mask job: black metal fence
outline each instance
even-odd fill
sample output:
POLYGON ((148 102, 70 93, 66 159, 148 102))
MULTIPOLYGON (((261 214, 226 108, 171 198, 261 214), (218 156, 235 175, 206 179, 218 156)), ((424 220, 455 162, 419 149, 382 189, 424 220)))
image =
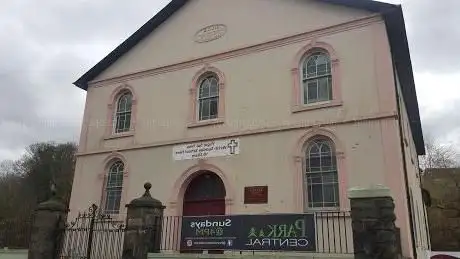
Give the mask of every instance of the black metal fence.
MULTIPOLYGON (((310 252, 334 254, 349 254, 353 253, 353 246, 352 229, 350 212, 314 212, 313 215, 314 219, 315 237, 315 251, 310 251, 310 252)), ((162 236, 160 250, 163 251, 181 251, 181 236, 183 217, 181 216, 165 216, 163 219, 162 236)), ((245 249, 224 249, 229 250, 245 252, 275 252, 279 250, 256 251, 245 249)), ((201 250, 194 251, 190 250, 186 252, 200 252, 201 250)), ((259 215, 263 217, 265 215, 259 215)))
MULTIPOLYGON (((123 220, 113 218, 100 212, 97 206, 93 206, 86 212, 80 213, 63 227, 56 237, 59 241, 59 246, 56 252, 56 258, 91 258, 104 259, 121 258, 126 229, 123 220)), ((353 243, 350 212, 313 212, 315 234, 314 238, 315 248, 310 252, 334 254, 353 254, 353 243)), ((0 248, 6 247, 14 249, 25 249, 29 248, 29 242, 32 226, 32 218, 25 219, 13 219, 0 221, 0 248)), ((184 216, 165 216, 160 219, 162 223, 161 233, 154 233, 161 235, 159 252, 174 252, 181 251, 181 232, 183 228, 184 216)), ((225 248, 226 251, 231 250, 235 252, 274 252, 278 250, 254 251, 249 249, 225 248)), ((194 249, 186 251, 194 253, 203 251, 194 249)), ((141 231, 151 231, 151 229, 144 229, 141 231)), ((263 218, 266 215, 259 215, 263 218)))
POLYGON ((315 212, 316 224, 316 232, 317 252, 322 253, 335 253, 344 254, 353 253, 353 247, 352 224, 350 212, 315 212))
POLYGON ((78 214, 76 218, 65 225, 59 232, 59 245, 56 251, 58 258, 62 258, 109 259, 122 258, 122 252, 125 229, 124 222, 113 218, 107 214, 103 214, 95 204, 88 211, 78 214))
POLYGON ((4 219, 0 220, 0 248, 22 249, 26 249, 29 247, 29 243, 32 226, 32 217, 28 217, 24 218, 4 219))

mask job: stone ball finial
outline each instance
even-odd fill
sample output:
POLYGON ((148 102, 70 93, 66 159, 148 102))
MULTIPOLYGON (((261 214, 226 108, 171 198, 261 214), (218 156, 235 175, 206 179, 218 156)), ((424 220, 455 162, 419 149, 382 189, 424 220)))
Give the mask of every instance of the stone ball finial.
POLYGON ((152 185, 150 182, 146 182, 144 185, 145 192, 142 196, 138 198, 131 201, 131 203, 126 205, 126 207, 130 208, 139 207, 146 207, 159 208, 163 209, 165 208, 162 203, 158 200, 153 198, 150 193, 150 188, 151 190, 152 185))
POLYGON ((151 190, 152 184, 150 182, 146 182, 144 185, 145 190, 148 192, 149 192, 150 188, 151 190))
POLYGON ((43 202, 38 205, 37 210, 59 211, 63 211, 61 212, 67 211, 66 207, 60 200, 57 196, 57 190, 56 185, 54 181, 50 181, 50 188, 51 196, 47 201, 43 202))

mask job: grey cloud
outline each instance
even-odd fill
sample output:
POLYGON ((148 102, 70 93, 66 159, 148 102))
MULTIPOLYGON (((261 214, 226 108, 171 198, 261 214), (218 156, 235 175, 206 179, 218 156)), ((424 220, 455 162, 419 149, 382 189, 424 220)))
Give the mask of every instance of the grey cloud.
POLYGON ((168 1, 136 0, 135 2, 125 1, 101 0, 83 0, 71 1, 51 0, 43 1, 21 0, 28 3, 26 9, 23 4, 17 4, 14 8, 21 16, 24 25, 29 33, 37 40, 53 44, 73 44, 81 42, 105 41, 111 43, 115 42, 118 43, 132 33, 162 8, 168 1))
MULTIPOLYGON (((25 31, 39 42, 49 44, 74 44, 86 42, 104 42, 108 45, 115 46, 126 38, 170 1, 135 0, 135 4, 128 1, 98 0, 91 1, 87 0, 64 1, 58 0, 37 1, 27 0, 17 0, 17 4, 9 4, 12 15, 20 16, 25 31)), ((460 40, 460 30, 452 30, 452 26, 460 22, 460 16, 457 15, 460 8, 460 0, 445 0, 441 1, 427 0, 402 0, 412 57, 415 70, 420 72, 431 71, 446 73, 457 72, 460 68, 460 51, 456 46, 460 40)), ((400 0, 387 0, 384 2, 398 3, 400 0)))
POLYGON ((0 96, 0 111, 7 111, 2 113, 0 118, 0 122, 14 121, 18 122, 27 121, 31 117, 36 116, 35 111, 30 109, 31 106, 35 106, 39 105, 38 99, 34 96, 32 92, 27 90, 28 89, 24 87, 27 82, 21 82, 21 79, 14 75, 0 75, 0 81, 4 90, 0 96), (14 100, 15 103, 11 102, 14 100))
MULTIPOLYGON (((452 141, 456 142, 460 145, 460 140, 459 136, 460 130, 460 102, 450 102, 445 104, 442 110, 435 112, 429 113, 427 112, 428 115, 422 117, 422 123, 424 132, 432 136, 440 141, 452 141)), ((426 111, 426 109, 421 109, 424 110, 426 111)))
MULTIPOLYGON (((24 147, 36 141, 57 141, 78 140, 83 112, 85 92, 70 84, 169 2, 168 0, 138 0, 134 2, 119 0, 74 0, 70 1, 54 0, 37 1, 33 0, 16 0, 14 1, 0 1, 0 66, 0 110, 0 160, 19 154, 24 147)), ((460 30, 451 29, 458 23, 454 12, 460 9, 460 0, 403 0, 414 67, 416 71, 445 72, 454 72, 460 68, 460 50, 456 45, 460 40, 460 30)), ((449 108, 430 117, 422 116, 425 128, 437 135, 458 133, 458 127, 451 115, 457 116, 456 108, 449 108), (450 118, 448 122, 442 118, 450 118)), ((394 3, 400 0, 387 0, 394 3)))
POLYGON ((85 92, 71 84, 75 80, 158 11, 169 1, 138 0, 134 3, 127 1, 99 0, 78 0, 72 1, 50 0, 42 1, 26 0, 0 1, 0 84, 0 110, 0 160, 13 158, 14 154, 19 155, 26 146, 36 141, 78 141, 84 106, 85 92))
POLYGON ((55 140, 59 141, 74 140, 77 136, 83 108, 82 93, 76 93, 77 89, 73 90, 69 83, 63 83, 71 79, 63 77, 60 81, 58 76, 44 78, 40 80, 37 78, 30 80, 33 76, 27 71, 11 72, 8 75, 0 77, 2 88, 6 88, 0 96, 0 108, 3 112, 0 116, 0 148, 14 149, 23 148, 29 144, 36 141, 44 141, 55 140), (59 102, 62 106, 56 106, 59 102))
POLYGON ((402 4, 405 16, 408 37, 414 69, 419 72, 450 73, 458 73, 460 70, 460 48, 458 48, 460 41, 460 31, 456 27, 460 22, 460 17, 459 13, 460 7, 460 1, 456 0, 444 0, 440 1, 432 0, 403 0, 402 4))
POLYGON ((75 69, 74 64, 82 62, 74 55, 65 54, 69 59, 56 59, 60 55, 50 55, 46 48, 30 47, 28 39, 17 34, 13 37, 5 37, 4 33, 0 32, 1 43, 0 50, 0 88, 2 93, 0 97, 0 108, 2 112, 0 116, 0 145, 1 153, 8 153, 4 150, 17 150, 25 147, 33 142, 55 140, 60 141, 75 140, 77 135, 81 118, 83 92, 71 86, 72 80, 79 71, 75 69), (68 121, 54 115, 57 111, 65 111, 69 117, 75 119, 68 121), (59 100, 63 103, 61 107, 54 106, 59 100), (44 62, 49 59, 49 63, 44 62))
POLYGON ((34 94, 33 88, 30 87, 34 84, 29 77, 32 66, 31 61, 40 59, 39 55, 33 51, 23 42, 16 37, 5 38, 7 31, 1 30, 5 33, 0 33, 2 40, 0 44, 0 69, 0 88, 2 93, 0 96, 0 108, 2 112, 0 118, 0 148, 14 148, 23 147, 27 140, 27 130, 23 127, 25 122, 32 122, 36 117, 36 111, 35 107, 39 106, 39 101, 34 94))

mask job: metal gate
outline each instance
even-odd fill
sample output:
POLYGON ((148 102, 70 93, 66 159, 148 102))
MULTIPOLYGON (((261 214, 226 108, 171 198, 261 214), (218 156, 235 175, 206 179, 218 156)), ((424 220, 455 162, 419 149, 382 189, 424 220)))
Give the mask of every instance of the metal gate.
POLYGON ((57 258, 62 259, 72 259, 76 258, 81 259, 118 259, 122 258, 122 253, 125 229, 124 223, 113 218, 107 214, 103 214, 97 205, 93 204, 86 212, 79 213, 75 220, 67 223, 63 229, 59 233, 60 244, 57 250, 57 258))

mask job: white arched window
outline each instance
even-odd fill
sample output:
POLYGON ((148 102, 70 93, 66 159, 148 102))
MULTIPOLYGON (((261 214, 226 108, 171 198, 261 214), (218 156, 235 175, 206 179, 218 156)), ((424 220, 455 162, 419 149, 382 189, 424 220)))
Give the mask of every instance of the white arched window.
POLYGON ((116 118, 113 120, 114 124, 114 133, 121 133, 130 131, 131 127, 132 102, 133 98, 132 94, 130 92, 126 92, 122 94, 121 94, 116 103, 116 108, 114 116, 116 118))
POLYGON ((214 119, 218 118, 219 98, 219 82, 216 76, 212 75, 208 75, 201 80, 199 85, 197 99, 198 97, 198 115, 199 121, 214 119))
POLYGON ((110 214, 119 214, 122 193, 123 185, 123 181, 125 166, 123 162, 119 160, 115 160, 110 166, 108 171, 106 183, 105 188, 105 200, 104 209, 105 213, 110 214))
POLYGON ((336 156, 334 146, 330 139, 323 137, 317 137, 310 141, 307 146, 306 153, 306 162, 304 178, 306 190, 306 196, 307 208, 339 208, 339 187, 337 165, 336 156))
POLYGON ((332 100, 332 84, 331 61, 329 56, 326 52, 319 50, 305 57, 302 63, 302 77, 301 77, 303 88, 303 103, 308 104, 332 100))

